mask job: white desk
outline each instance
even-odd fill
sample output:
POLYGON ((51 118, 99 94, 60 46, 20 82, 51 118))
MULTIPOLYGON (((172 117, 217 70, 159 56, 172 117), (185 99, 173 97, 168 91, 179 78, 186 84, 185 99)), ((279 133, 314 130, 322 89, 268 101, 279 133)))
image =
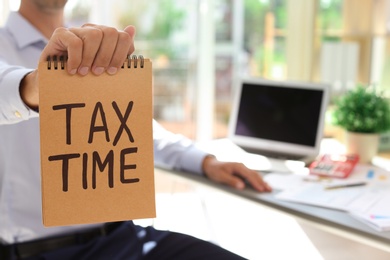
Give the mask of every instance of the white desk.
POLYGON ((167 170, 156 168, 157 171, 164 174, 173 175, 177 178, 183 178, 187 181, 189 180, 197 183, 203 185, 236 195, 292 216, 308 223, 316 227, 324 230, 347 238, 385 251, 390 252, 390 232, 378 232, 347 214, 344 212, 313 206, 283 201, 275 199, 274 196, 278 191, 276 190, 271 193, 264 193, 260 194, 249 188, 242 191, 237 190, 224 185, 215 183, 202 176, 193 175, 193 174, 167 170))
POLYGON ((242 191, 237 190, 230 187, 212 182, 204 177, 186 173, 156 169, 156 170, 192 181, 233 194, 290 215, 294 217, 309 223, 317 227, 330 232, 377 248, 385 251, 390 252, 390 232, 379 232, 350 216, 348 213, 340 211, 302 204, 278 200, 273 196, 279 191, 275 190, 271 193, 264 193, 260 194, 249 188, 242 191))

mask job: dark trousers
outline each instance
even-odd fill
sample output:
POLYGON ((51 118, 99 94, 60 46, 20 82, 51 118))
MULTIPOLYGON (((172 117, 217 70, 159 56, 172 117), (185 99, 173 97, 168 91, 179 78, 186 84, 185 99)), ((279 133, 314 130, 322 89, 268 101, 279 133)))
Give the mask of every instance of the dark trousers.
MULTIPOLYGON (((164 231, 160 231, 150 227, 144 228, 135 225, 130 221, 122 224, 108 234, 94 238, 86 243, 82 242, 46 252, 23 259, 34 260, 111 260, 150 260, 154 259, 163 260, 167 259, 182 260, 200 259, 215 260, 243 259, 243 258, 209 242, 201 240, 191 236, 174 232, 164 231)), ((9 259, 19 259, 17 253, 9 259)))

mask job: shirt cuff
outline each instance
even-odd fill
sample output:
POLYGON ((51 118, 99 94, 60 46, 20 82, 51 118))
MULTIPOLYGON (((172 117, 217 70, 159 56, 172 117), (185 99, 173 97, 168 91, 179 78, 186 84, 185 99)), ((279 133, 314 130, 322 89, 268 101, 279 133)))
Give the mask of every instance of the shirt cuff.
POLYGON ((184 152, 183 156, 181 156, 180 165, 182 170, 192 172, 202 176, 203 173, 202 166, 204 158, 208 155, 210 154, 200 149, 194 145, 191 148, 184 152))
POLYGON ((29 73, 34 70, 28 69, 18 69, 10 72, 7 76, 3 78, 3 82, 1 84, 0 93, 0 97, 6 97, 0 101, 4 101, 4 107, 1 108, 1 110, 5 111, 5 114, 9 122, 15 122, 29 119, 29 118, 38 116, 38 113, 27 106, 25 104, 21 98, 19 89, 22 79, 29 73))

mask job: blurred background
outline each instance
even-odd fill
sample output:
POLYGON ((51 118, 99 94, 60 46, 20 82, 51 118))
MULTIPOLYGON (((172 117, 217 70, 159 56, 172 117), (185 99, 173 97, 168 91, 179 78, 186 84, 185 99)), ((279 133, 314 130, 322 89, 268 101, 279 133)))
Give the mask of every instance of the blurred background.
MULTIPOLYGON (((123 28, 129 24, 135 25, 137 29, 136 42, 136 53, 153 60, 154 74, 154 117, 169 130, 199 140, 226 137, 232 97, 234 93, 236 78, 247 75, 279 80, 297 80, 329 83, 332 87, 331 100, 360 83, 374 85, 386 95, 390 95, 390 40, 389 36, 390 22, 390 0, 195 0, 156 0, 152 1, 132 0, 69 0, 66 13, 69 26, 81 25, 88 21, 123 28)), ((18 10, 19 0, 2 0, 0 4, 0 24, 4 22, 10 10, 18 10)), ((328 124, 324 135, 333 135, 332 127, 328 124)))
MULTIPOLYGON (((154 77, 154 117, 168 129, 199 141, 226 137, 232 100, 238 77, 251 76, 277 80, 296 80, 328 83, 331 87, 330 111, 336 98, 358 84, 372 84, 386 96, 390 96, 390 0, 169 0, 68 0, 66 19, 68 26, 78 26, 90 22, 123 28, 130 23, 138 28, 135 40, 136 53, 152 60, 154 77)), ((389 259, 388 253, 337 235, 254 202, 156 170, 157 212, 158 218, 137 223, 186 233, 215 242, 249 259, 364 259, 389 259)), ((4 23, 10 11, 18 10, 19 0, 0 0, 0 26, 4 23)), ((328 120, 325 129, 325 135, 330 137, 338 133, 328 120)))

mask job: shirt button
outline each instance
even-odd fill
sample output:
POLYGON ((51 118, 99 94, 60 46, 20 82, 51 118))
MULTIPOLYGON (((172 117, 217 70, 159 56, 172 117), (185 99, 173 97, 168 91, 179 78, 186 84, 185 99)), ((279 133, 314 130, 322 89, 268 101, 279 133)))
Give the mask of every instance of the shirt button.
POLYGON ((22 116, 20 112, 19 111, 15 111, 14 114, 17 118, 21 118, 22 116))

